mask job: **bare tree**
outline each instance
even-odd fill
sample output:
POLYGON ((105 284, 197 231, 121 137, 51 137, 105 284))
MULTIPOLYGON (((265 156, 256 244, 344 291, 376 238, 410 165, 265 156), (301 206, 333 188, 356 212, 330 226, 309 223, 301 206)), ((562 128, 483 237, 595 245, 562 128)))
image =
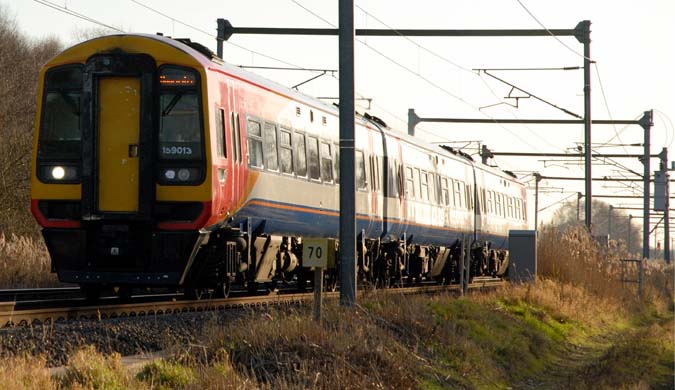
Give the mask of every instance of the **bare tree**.
MULTIPOLYGON (((642 247, 641 238, 641 226, 637 220, 631 222, 629 217, 624 210, 612 209, 611 222, 609 217, 610 208, 610 204, 597 200, 593 200, 591 209, 593 223, 591 228, 593 236, 603 236, 608 235, 610 239, 619 242, 623 242, 629 250, 633 253, 640 252, 642 247)), ((559 209, 555 212, 551 223, 562 230, 582 224, 585 218, 584 213, 585 206, 582 199, 578 205, 576 201, 563 203, 559 209)))
POLYGON ((35 118, 38 77, 41 67, 60 50, 61 45, 55 37, 41 40, 30 40, 19 31, 15 19, 9 15, 5 8, 0 5, 0 72, 4 75, 0 79, 0 231, 32 235, 37 233, 36 226, 30 214, 30 168, 35 118))

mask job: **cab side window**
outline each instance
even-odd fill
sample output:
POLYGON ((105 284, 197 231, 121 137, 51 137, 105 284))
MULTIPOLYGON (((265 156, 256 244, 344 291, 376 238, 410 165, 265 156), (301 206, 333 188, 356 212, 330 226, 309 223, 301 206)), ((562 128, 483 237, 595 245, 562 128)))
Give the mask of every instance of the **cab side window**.
POLYGON ((247 125, 248 143, 249 165, 252 167, 263 168, 263 150, 262 129, 260 123, 254 120, 248 120, 247 125))

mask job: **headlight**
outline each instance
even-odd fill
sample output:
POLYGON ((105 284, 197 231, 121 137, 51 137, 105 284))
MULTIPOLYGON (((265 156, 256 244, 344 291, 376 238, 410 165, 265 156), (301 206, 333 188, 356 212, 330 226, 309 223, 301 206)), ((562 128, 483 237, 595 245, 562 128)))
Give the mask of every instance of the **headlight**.
POLYGON ((41 168, 40 177, 44 181, 55 183, 74 183, 79 181, 79 169, 77 166, 59 165, 46 165, 41 168))
POLYGON ((162 168, 159 173, 158 180, 160 184, 178 185, 191 184, 200 179, 202 170, 198 168, 162 168))
POLYGON ((180 169, 178 172, 178 176, 179 180, 184 181, 186 181, 190 179, 190 170, 188 169, 180 169))
POLYGON ((64 178, 66 173, 64 168, 60 166, 57 166, 52 168, 51 175, 53 179, 60 180, 64 178))

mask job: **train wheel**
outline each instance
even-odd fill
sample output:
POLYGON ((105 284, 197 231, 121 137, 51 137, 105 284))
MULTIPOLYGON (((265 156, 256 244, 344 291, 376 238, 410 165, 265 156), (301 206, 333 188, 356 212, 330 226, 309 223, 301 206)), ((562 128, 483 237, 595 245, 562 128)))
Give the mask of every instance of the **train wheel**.
POLYGON ((187 299, 192 300, 200 300, 200 299, 208 297, 209 293, 208 289, 204 288, 186 288, 185 291, 185 295, 187 299))
POLYGON ((324 275, 324 279, 323 284, 324 282, 323 290, 326 292, 334 292, 338 290, 338 281, 337 272, 338 271, 330 269, 332 270, 327 270, 324 275))
POLYGON ((120 287, 117 292, 118 297, 122 300, 127 301, 131 299, 132 295, 132 287, 128 286, 123 286, 125 287, 120 287))
POLYGON ((87 301, 97 301, 100 299, 101 293, 101 286, 95 285, 81 285, 80 288, 83 293, 84 294, 87 301))
POLYGON ((219 298, 228 298, 231 290, 231 282, 228 277, 228 279, 222 283, 219 284, 216 288, 216 297, 219 298))

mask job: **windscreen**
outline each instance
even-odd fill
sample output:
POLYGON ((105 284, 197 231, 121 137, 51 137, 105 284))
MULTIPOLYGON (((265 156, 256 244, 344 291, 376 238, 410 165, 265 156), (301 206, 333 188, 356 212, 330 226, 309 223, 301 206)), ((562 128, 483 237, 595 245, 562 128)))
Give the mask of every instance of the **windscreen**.
POLYGON ((159 158, 166 160, 197 160, 202 158, 202 132, 200 102, 198 86, 196 82, 196 75, 193 71, 171 67, 165 67, 160 74, 159 121, 160 126, 159 133, 159 158))
POLYGON ((81 158, 81 129, 80 125, 82 84, 82 68, 78 65, 70 65, 49 70, 45 77, 38 149, 38 155, 40 159, 55 160, 74 160, 81 158))

